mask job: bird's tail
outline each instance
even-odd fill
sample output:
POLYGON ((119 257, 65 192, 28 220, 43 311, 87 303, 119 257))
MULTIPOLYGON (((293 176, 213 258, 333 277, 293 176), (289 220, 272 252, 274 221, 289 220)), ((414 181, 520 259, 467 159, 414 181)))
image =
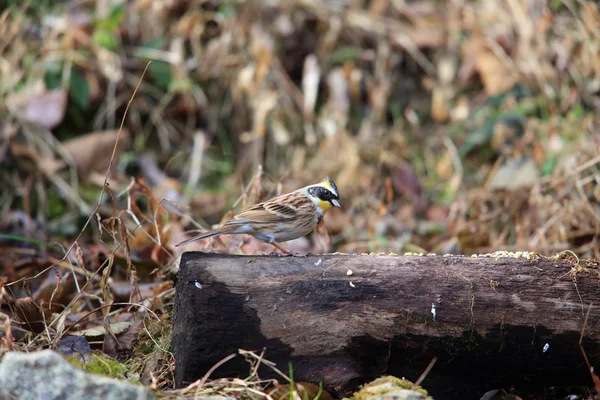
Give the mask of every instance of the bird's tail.
POLYGON ((183 241, 174 245, 174 247, 177 247, 185 245, 195 241, 203 239, 220 235, 222 232, 217 230, 215 231, 210 231, 183 241))

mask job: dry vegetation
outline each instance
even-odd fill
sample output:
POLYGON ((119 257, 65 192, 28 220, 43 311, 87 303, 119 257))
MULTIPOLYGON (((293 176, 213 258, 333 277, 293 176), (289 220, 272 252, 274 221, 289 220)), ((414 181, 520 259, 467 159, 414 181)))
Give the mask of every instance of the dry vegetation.
MULTIPOLYGON (((2 350, 66 349, 66 338, 81 337, 75 355, 95 351, 127 362, 129 374, 158 389, 171 389, 173 361, 169 351, 169 315, 173 296, 172 275, 182 251, 197 250, 242 253, 272 252, 272 248, 249 237, 224 237, 173 249, 190 229, 204 229, 254 201, 332 176, 340 189, 343 209, 330 212, 316 234, 288 243, 296 252, 425 252, 462 254, 525 250, 550 255, 568 249, 581 258, 598 258, 600 187, 598 112, 600 105, 600 13, 595 1, 515 0, 482 2, 417 0, 325 1, 83 1, 64 2, 37 1, 9 6, 0 16, 0 238, 2 350)), ((247 395, 263 386, 245 383, 247 395)))

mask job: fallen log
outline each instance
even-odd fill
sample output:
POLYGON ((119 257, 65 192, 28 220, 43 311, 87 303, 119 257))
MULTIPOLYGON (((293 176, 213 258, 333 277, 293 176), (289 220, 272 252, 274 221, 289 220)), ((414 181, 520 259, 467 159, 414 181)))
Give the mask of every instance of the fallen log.
MULTIPOLYGON (((415 381, 435 356, 438 360, 423 384, 432 395, 447 398, 480 395, 491 388, 593 385, 579 346, 580 336, 586 320, 583 345, 591 365, 600 365, 600 283, 597 266, 591 263, 585 267, 568 261, 535 256, 525 258, 505 257, 320 255, 296 257, 223 255, 188 252, 183 255, 177 278, 172 347, 176 365, 175 380, 179 388, 200 378, 219 361, 240 349, 260 352, 266 348, 265 357, 286 373, 291 361, 296 381, 323 382, 328 389, 343 394, 364 382, 386 373, 415 381)), ((249 364, 239 356, 215 369, 211 377, 247 377, 249 364)), ((265 367, 260 377, 268 376, 271 372, 265 367)))

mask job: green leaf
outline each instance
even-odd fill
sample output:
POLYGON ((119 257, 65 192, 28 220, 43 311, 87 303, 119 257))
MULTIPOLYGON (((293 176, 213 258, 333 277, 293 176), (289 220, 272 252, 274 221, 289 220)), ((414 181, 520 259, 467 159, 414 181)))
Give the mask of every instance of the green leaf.
POLYGON ((172 80, 171 68, 169 63, 159 60, 155 60, 150 64, 148 68, 150 74, 156 83, 161 89, 166 90, 169 86, 172 80))
POLYGON ((553 11, 557 11, 562 5, 562 0, 551 0, 551 2, 550 6, 552 10, 553 11))
POLYGON ((361 49, 357 47, 348 46, 344 46, 335 51, 329 56, 328 61, 329 64, 340 64, 347 61, 356 60, 360 55, 361 49))
POLYGON ((296 387, 294 377, 293 366, 291 362, 288 362, 289 374, 290 381, 289 386, 290 387, 289 398, 290 400, 294 400, 296 396, 295 397, 296 387))
POLYGON ((97 19, 95 22, 95 27, 99 28, 114 32, 118 30, 120 24, 123 20, 126 14, 126 10, 124 6, 119 4, 114 4, 109 11, 109 14, 105 18, 97 19))
POLYGON ((47 218, 51 219, 55 217, 64 215, 67 211, 67 207, 64 202, 62 198, 53 190, 47 192, 47 196, 46 200, 47 204, 47 218))
POLYGON ((95 44, 101 47, 105 48, 109 50, 114 51, 118 49, 118 39, 116 35, 108 30, 101 28, 95 30, 92 36, 92 39, 95 44))
POLYGON ((80 109, 85 110, 89 109, 90 89, 87 80, 77 69, 73 69, 71 74, 69 86, 69 93, 72 98, 74 102, 80 109))
POLYGON ((49 72, 47 71, 44 76, 44 80, 46 88, 50 90, 60 88, 61 84, 61 78, 60 74, 57 74, 53 72, 49 72))
POLYGON ((110 27, 114 30, 118 29, 119 25, 124 19, 126 15, 126 8, 124 4, 113 4, 109 12, 109 17, 108 15, 107 21, 110 27))
POLYGON ((62 63, 55 61, 48 61, 43 64, 44 72, 44 80, 46 88, 50 90, 56 89, 61 86, 62 76, 62 63))
POLYGON ((25 243, 29 243, 38 245, 42 247, 48 246, 50 244, 49 243, 39 240, 33 238, 25 237, 17 235, 0 233, 0 238, 1 238, 5 240, 13 240, 25 243))
POLYGON ((193 86, 193 82, 189 79, 185 78, 187 79, 176 79, 171 81, 169 85, 168 91, 172 93, 186 93, 190 91, 193 86))
POLYGON ((143 48, 156 49, 161 49, 166 41, 162 38, 156 38, 144 43, 141 47, 143 48))
POLYGON ((217 12, 224 17, 225 21, 226 20, 233 18, 236 14, 236 9, 233 3, 232 2, 224 1, 226 2, 222 2, 218 8, 217 12))
POLYGON ((580 121, 585 115, 585 110, 583 106, 584 105, 578 104, 572 108, 567 116, 567 120, 570 121, 580 121))
POLYGON ((541 167, 541 175, 543 176, 547 176, 551 175, 556 165, 558 160, 557 157, 552 157, 545 160, 544 161, 541 167))

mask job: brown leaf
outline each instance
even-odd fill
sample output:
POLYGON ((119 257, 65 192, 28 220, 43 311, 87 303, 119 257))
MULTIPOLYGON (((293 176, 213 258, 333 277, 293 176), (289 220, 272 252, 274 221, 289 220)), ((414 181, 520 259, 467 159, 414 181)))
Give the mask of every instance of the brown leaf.
POLYGON ((450 115, 450 100, 452 95, 451 90, 441 86, 437 86, 433 88, 432 98, 431 115, 434 120, 439 122, 443 122, 447 121, 450 115))
MULTIPOLYGON (((97 325, 92 327, 82 330, 70 333, 72 334, 70 335, 77 336, 96 337, 105 336, 107 332, 105 325, 97 325)), ((116 335, 125 332, 131 325, 132 327, 132 322, 126 321, 122 321, 118 322, 114 322, 109 324, 110 330, 116 335)))
POLYGON ((504 59, 500 59, 497 54, 492 51, 488 42, 489 39, 485 38, 482 32, 476 31, 471 39, 462 46, 462 65, 459 72, 459 82, 463 84, 476 72, 480 77, 486 93, 491 96, 499 94, 511 88, 517 81, 519 77, 517 72, 509 65, 508 56, 504 59))
POLYGON ((395 191, 405 196, 411 200, 416 204, 420 202, 422 194, 421 186, 418 178, 414 170, 410 164, 407 163, 391 170, 390 173, 392 181, 392 185, 395 191))
POLYGON ((137 320, 122 334, 117 337, 118 342, 120 346, 120 350, 123 351, 128 350, 126 351, 132 350, 134 345, 138 339, 139 333, 143 326, 143 320, 137 320))
POLYGON ((106 334, 103 341, 102 352, 108 356, 112 358, 116 358, 119 350, 120 350, 119 343, 117 343, 116 339, 113 335, 109 334, 106 334))
MULTIPOLYGON (((119 138, 117 129, 105 131, 93 132, 68 141, 63 144, 64 148, 73 158, 78 169, 79 176, 83 179, 89 179, 92 173, 105 174, 110 162, 115 142, 119 139, 115 156, 116 160, 128 139, 128 131, 123 130, 119 138)), ((113 165, 117 165, 115 161, 113 165)))
POLYGON ((25 145, 15 141, 11 141, 9 144, 10 154, 17 159, 27 159, 31 161, 39 171, 42 171, 49 175, 53 174, 65 165, 64 162, 60 161, 48 156, 41 156, 33 147, 25 145))
POLYGON ((57 89, 49 91, 42 89, 31 89, 33 90, 18 93, 8 97, 6 103, 12 111, 21 115, 30 122, 36 123, 48 129, 53 129, 63 121, 66 109, 67 101, 67 93, 66 89, 57 89))
POLYGON ((493 53, 487 50, 482 50, 476 55, 475 64, 480 76, 487 94, 493 96, 504 92, 508 90, 516 83, 518 78, 517 74, 493 53))
MULTIPOLYGON (((69 303, 77 293, 77 286, 72 272, 66 272, 61 274, 57 269, 49 272, 39 287, 33 294, 33 299, 38 303, 44 305, 45 310, 49 308, 51 302, 51 311, 55 312, 61 309, 69 303)), ((86 281, 85 277, 77 275, 76 278, 80 286, 83 285, 86 281)))
POLYGON ((13 307, 14 316, 16 321, 24 325, 24 328, 29 330, 34 333, 41 333, 45 330, 44 318, 42 310, 36 302, 30 297, 24 297, 16 300, 13 307))

